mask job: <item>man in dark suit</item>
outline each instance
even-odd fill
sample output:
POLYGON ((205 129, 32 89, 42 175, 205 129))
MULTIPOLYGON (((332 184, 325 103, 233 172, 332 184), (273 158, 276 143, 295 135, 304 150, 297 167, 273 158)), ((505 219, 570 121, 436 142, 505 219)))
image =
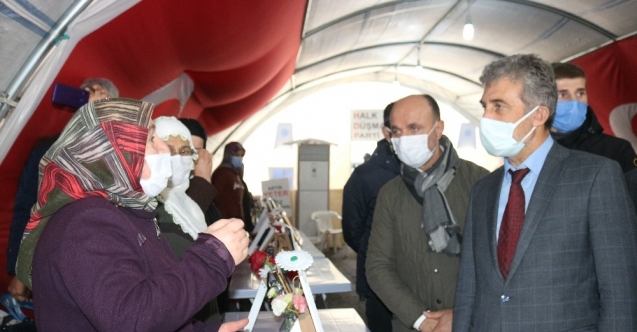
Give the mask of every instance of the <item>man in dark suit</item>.
POLYGON ((554 142, 549 133, 555 112, 557 93, 554 76, 550 64, 533 55, 515 55, 495 61, 485 68, 480 79, 485 88, 481 101, 485 110, 480 125, 480 133, 483 145, 489 154, 505 157, 504 165, 477 183, 473 188, 466 221, 454 310, 453 331, 489 331, 637 331, 637 219, 627 191, 619 164, 612 160, 583 152, 567 149, 554 142))

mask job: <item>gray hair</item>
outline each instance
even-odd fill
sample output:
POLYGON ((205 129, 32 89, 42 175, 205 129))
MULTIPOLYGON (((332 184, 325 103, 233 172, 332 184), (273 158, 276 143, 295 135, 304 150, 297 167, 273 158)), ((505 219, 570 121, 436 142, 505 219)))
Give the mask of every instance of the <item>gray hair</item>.
POLYGON ((495 61, 485 67, 480 78, 480 82, 486 87, 492 83, 503 78, 506 78, 513 82, 522 83, 523 87, 521 98, 526 107, 526 112, 539 105, 546 106, 549 110, 549 117, 545 124, 545 128, 550 128, 554 117, 557 100, 557 89, 553 70, 550 63, 533 54, 521 54, 509 56, 495 61))
POLYGON ((96 84, 107 90, 107 92, 110 98, 119 98, 119 92, 115 85, 109 80, 104 78, 89 78, 84 81, 80 87, 82 89, 88 88, 91 89, 96 84))

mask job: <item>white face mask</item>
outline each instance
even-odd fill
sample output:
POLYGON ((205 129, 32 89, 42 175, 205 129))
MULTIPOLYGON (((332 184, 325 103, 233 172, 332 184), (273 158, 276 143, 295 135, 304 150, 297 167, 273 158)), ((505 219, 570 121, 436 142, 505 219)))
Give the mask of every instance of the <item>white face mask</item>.
POLYGON ((146 155, 145 160, 150 170, 150 177, 147 179, 140 179, 140 184, 145 194, 149 196, 157 196, 167 186, 168 180, 172 174, 171 167, 171 158, 170 153, 162 153, 160 154, 146 155))
POLYGON ((168 186, 172 188, 180 185, 184 183, 189 179, 191 170, 193 169, 193 164, 194 164, 192 156, 187 156, 176 155, 172 156, 171 155, 172 175, 170 179, 169 178, 168 186))
POLYGON ((483 146, 488 153, 497 157, 511 157, 516 155, 521 151, 525 144, 525 141, 537 127, 533 127, 520 141, 516 141, 513 137, 513 132, 517 126, 539 108, 539 105, 538 105, 515 123, 510 123, 486 118, 482 118, 479 125, 481 141, 483 146))
POLYGON ((436 122, 429 133, 421 135, 402 136, 398 138, 391 138, 392 145, 398 157, 402 162, 410 167, 417 169, 426 163, 432 156, 435 150, 430 150, 428 146, 428 138, 435 128, 438 122, 436 122))

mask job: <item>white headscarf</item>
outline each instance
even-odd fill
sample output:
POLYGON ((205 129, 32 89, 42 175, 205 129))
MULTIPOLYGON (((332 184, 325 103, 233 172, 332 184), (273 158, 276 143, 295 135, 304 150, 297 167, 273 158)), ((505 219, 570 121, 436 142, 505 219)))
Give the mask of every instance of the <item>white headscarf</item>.
MULTIPOLYGON (((188 175, 186 179, 174 184, 170 180, 168 187, 161 192, 158 198, 164 203, 166 211, 172 216, 175 224, 179 225, 184 232, 190 235, 193 239, 197 239, 198 233, 203 232, 206 228, 205 216, 201 208, 185 193, 189 186, 188 175)), ((195 150, 191 138, 190 130, 175 117, 170 117, 162 116, 154 120, 156 129, 156 133, 161 140, 167 141, 169 136, 178 137, 189 142, 190 148, 195 150)), ((184 164, 183 157, 176 155, 171 157, 173 164, 173 169, 184 164)), ((194 160, 198 156, 194 155, 190 159, 190 170, 194 169, 194 160)))

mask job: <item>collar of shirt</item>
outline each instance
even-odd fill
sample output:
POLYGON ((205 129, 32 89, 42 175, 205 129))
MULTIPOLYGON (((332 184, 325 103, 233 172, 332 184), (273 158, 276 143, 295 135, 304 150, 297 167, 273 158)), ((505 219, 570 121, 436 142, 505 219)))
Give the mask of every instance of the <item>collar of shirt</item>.
POLYGON ((525 212, 528 207, 530 200, 533 191, 541 170, 548 154, 554 142, 550 135, 533 153, 526 158, 522 164, 517 167, 515 167, 509 163, 508 158, 504 158, 504 174, 499 199, 497 220, 496 237, 498 236, 503 214, 507 203, 511 184, 511 176, 508 171, 529 168, 530 172, 526 175, 521 184, 525 195, 525 212))

